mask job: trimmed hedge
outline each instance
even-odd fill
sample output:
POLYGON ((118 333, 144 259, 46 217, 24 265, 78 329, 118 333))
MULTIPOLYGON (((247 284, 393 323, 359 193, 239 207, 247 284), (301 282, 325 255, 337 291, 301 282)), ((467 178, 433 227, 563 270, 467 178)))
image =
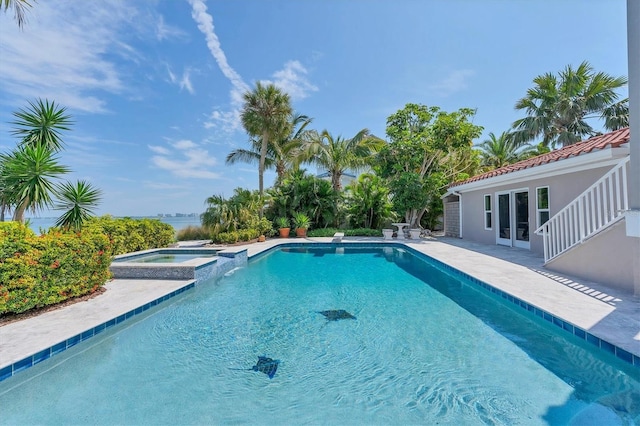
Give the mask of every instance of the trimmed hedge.
POLYGON ((155 248, 166 247, 175 241, 175 232, 172 226, 157 219, 149 219, 115 218, 108 215, 89 219, 83 226, 83 232, 90 232, 103 233, 108 237, 112 246, 112 255, 116 255, 155 248))
POLYGON ((345 236, 363 236, 378 237, 382 237, 382 233, 381 230, 372 229, 366 228, 348 229, 326 228, 318 228, 320 229, 307 230, 307 237, 332 237, 337 232, 343 232, 345 236))
POLYGON ((17 313, 61 302, 73 297, 85 295, 95 291, 110 278, 109 268, 112 249, 106 236, 97 232, 63 233, 56 229, 51 229, 48 233, 37 236, 25 225, 15 222, 0 222, 0 314, 17 313))

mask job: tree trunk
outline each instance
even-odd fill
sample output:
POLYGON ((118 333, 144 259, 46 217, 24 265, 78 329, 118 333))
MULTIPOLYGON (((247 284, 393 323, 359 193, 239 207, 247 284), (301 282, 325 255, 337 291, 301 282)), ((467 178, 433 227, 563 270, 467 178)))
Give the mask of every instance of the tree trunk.
MULTIPOLYGON (((265 161, 267 152, 268 142, 268 133, 264 132, 262 137, 262 141, 260 154, 259 171, 259 189, 260 197, 262 198, 264 194, 264 177, 265 161)), ((261 219, 263 215, 262 208, 260 208, 259 216, 261 219)))
POLYGON ((13 220, 22 223, 24 223, 24 213, 26 209, 29 202, 28 198, 25 198, 16 208, 14 213, 13 220))

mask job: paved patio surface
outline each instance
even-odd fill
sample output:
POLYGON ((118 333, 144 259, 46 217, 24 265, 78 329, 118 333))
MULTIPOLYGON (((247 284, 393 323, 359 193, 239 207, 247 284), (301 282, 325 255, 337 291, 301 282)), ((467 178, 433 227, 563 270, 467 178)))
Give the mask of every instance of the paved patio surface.
MULTIPOLYGON (((457 239, 443 238, 418 240, 403 240, 409 247, 433 257, 581 328, 600 338, 640 357, 640 297, 618 291, 599 284, 564 275, 556 275, 544 269, 543 259, 526 250, 497 246, 483 245, 457 239)), ((4 367, 107 321, 185 286, 192 281, 144 280, 113 280, 106 284, 107 291, 98 297, 24 320, 0 326, 0 368, 4 367)), ((283 242, 279 239, 272 239, 265 242, 233 247, 237 249, 246 248, 251 257, 283 242)), ((343 242, 384 241, 380 238, 366 238, 344 237, 343 242)), ((309 238, 304 241, 332 242, 332 238, 309 238)), ((291 239, 284 242, 300 242, 302 239, 291 239)))

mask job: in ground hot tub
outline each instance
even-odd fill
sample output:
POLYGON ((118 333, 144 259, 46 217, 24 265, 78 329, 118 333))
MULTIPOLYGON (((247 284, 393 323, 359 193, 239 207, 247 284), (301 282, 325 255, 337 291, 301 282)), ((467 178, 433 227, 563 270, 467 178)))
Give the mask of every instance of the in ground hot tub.
POLYGON ((246 264, 246 249, 239 252, 227 251, 222 251, 218 249, 200 248, 165 248, 142 251, 115 256, 109 268, 114 279, 148 279, 181 280, 193 279, 197 282, 225 273, 242 263, 242 256, 246 264))

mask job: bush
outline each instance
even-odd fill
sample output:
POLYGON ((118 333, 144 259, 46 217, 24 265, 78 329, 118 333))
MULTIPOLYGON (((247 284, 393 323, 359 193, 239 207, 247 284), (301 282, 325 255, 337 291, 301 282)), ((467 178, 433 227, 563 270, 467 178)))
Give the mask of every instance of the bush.
POLYGON ((108 215, 96 218, 92 218, 83 224, 83 230, 106 234, 110 241, 112 246, 112 255, 115 255, 156 248, 166 247, 175 241, 175 232, 171 225, 164 223, 157 219, 148 219, 114 218, 108 215))
POLYGON ((343 232, 347 236, 360 236, 381 237, 383 233, 379 230, 366 228, 348 229, 326 228, 320 228, 307 231, 307 237, 332 237, 337 232, 343 232))
POLYGON ((189 226, 180 230, 176 234, 176 241, 204 240, 211 239, 211 231, 209 228, 200 226, 189 226))
POLYGON ((45 234, 37 236, 23 225, 15 222, 0 222, 0 315, 11 313, 20 313, 31 309, 58 303, 73 297, 85 295, 95 291, 110 278, 109 267, 111 260, 111 249, 108 238, 100 233, 89 231, 74 233, 64 233, 56 229, 51 229, 45 234))
POLYGON ((220 233, 215 236, 214 237, 213 241, 217 243, 226 244, 234 244, 238 242, 239 240, 239 236, 238 232, 234 231, 230 232, 226 232, 220 233))

